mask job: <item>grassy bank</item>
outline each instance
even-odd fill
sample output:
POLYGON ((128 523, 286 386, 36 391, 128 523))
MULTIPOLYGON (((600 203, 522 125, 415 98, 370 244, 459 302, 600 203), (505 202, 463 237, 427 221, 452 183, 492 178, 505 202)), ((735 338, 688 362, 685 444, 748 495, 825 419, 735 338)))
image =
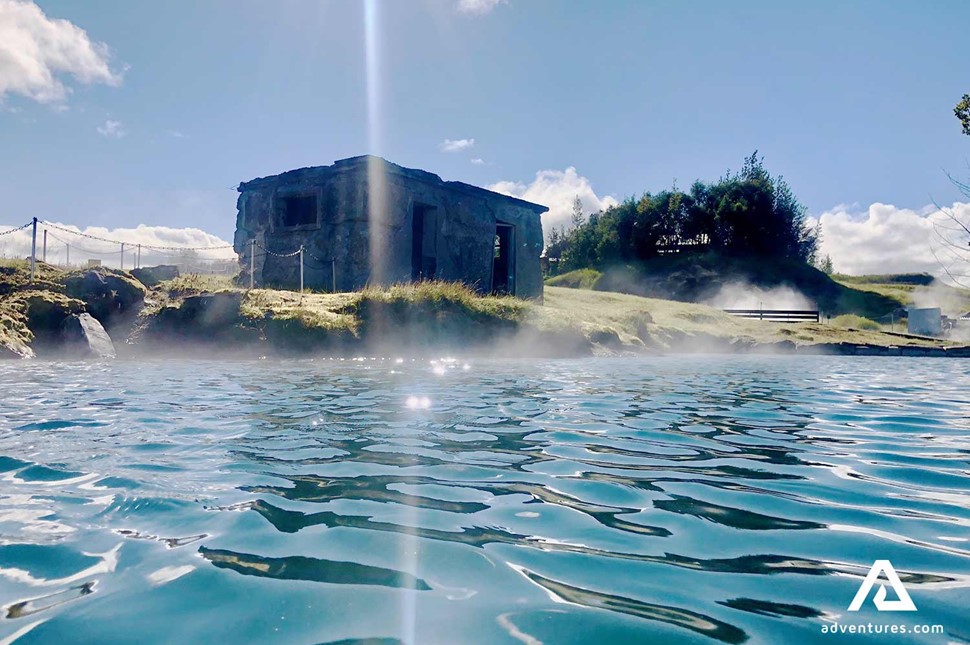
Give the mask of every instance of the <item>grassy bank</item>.
MULTIPOLYGON (((781 259, 763 260, 722 256, 712 253, 662 256, 636 264, 613 266, 603 270, 584 269, 549 278, 545 283, 550 286, 562 286, 625 293, 652 298, 685 302, 703 302, 717 298, 725 288, 737 291, 753 288, 769 291, 779 287, 787 287, 802 295, 815 306, 829 315, 853 314, 875 319, 889 316, 907 303, 897 292, 873 287, 873 282, 863 285, 839 281, 804 263, 781 259)), ((765 308, 783 308, 767 304, 765 308)))
POLYGON ((38 336, 56 331, 59 317, 86 310, 103 323, 123 353, 154 352, 196 354, 203 351, 241 355, 339 355, 476 354, 494 356, 562 356, 617 352, 828 351, 850 353, 856 348, 945 347, 946 342, 828 324, 778 324, 736 318, 704 305, 609 292, 547 286, 543 302, 528 302, 508 297, 480 296, 461 284, 435 282, 367 289, 356 293, 303 293, 265 289, 244 290, 221 277, 186 276, 161 283, 149 290, 123 272, 106 270, 66 273, 44 265, 34 285, 26 285, 25 266, 16 265, 0 271, 0 343, 10 355, 24 355, 23 347, 37 347, 38 336))
MULTIPOLYGON (((464 286, 448 283, 423 283, 349 293, 327 294, 258 289, 245 292, 226 287, 223 295, 238 294, 242 324, 252 328, 271 348, 304 350, 435 351, 483 352, 492 355, 570 355, 597 352, 795 351, 816 349, 837 352, 858 347, 898 347, 929 348, 955 345, 939 340, 888 334, 878 330, 817 323, 780 324, 737 318, 703 305, 606 292, 547 286, 543 302, 526 302, 512 298, 478 296, 464 286)), ((185 307, 185 302, 174 302, 168 306, 185 307)), ((198 297, 193 290, 187 298, 198 297)))

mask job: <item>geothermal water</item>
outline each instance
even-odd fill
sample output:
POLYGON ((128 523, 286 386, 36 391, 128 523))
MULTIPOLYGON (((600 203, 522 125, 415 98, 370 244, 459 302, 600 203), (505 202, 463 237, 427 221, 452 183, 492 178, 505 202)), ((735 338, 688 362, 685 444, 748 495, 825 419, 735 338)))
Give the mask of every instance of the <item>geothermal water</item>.
POLYGON ((965 642, 970 635, 970 363, 955 360, 821 357, 694 357, 568 360, 540 362, 274 361, 231 362, 175 361, 93 363, 5 362, 0 367, 0 643, 17 636, 22 643, 178 643, 201 642, 373 643, 808 642, 824 639, 823 627, 839 623, 941 625, 945 634, 897 636, 897 642, 965 642), (873 603, 877 584, 858 613, 846 611, 875 560, 890 560, 918 611, 879 613, 873 603))

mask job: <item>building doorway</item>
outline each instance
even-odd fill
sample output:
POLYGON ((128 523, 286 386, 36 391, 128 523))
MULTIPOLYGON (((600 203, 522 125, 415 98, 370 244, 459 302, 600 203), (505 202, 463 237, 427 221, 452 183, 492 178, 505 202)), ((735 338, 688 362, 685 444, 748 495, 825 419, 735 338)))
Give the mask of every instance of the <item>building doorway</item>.
POLYGON ((498 295, 515 295, 514 276, 515 272, 514 249, 514 226, 501 223, 497 223, 493 250, 492 293, 498 295))
POLYGON ((412 208, 412 269, 411 273, 412 281, 434 280, 436 276, 437 225, 436 207, 415 203, 412 208))

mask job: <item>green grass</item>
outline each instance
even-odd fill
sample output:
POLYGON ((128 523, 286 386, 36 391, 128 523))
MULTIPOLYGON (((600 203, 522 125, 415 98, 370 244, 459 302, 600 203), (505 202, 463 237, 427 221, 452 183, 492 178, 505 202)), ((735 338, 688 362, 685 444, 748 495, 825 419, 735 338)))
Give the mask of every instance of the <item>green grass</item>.
POLYGON ((512 321, 520 319, 527 307, 525 301, 513 297, 503 296, 481 296, 466 285, 459 282, 427 281, 417 283, 399 284, 386 287, 369 287, 360 292, 357 307, 375 304, 428 308, 441 310, 448 309, 462 310, 470 315, 512 321))
POLYGON ((830 316, 850 313, 875 318, 887 315, 903 305, 896 293, 887 294, 834 281, 831 277, 805 263, 791 260, 732 257, 711 253, 661 256, 641 263, 609 267, 593 284, 594 290, 616 292, 684 302, 702 302, 716 296, 722 287, 735 284, 747 284, 766 290, 778 287, 789 287, 802 294, 830 316))
POLYGON ((576 288, 583 289, 593 289, 596 283, 603 274, 595 269, 586 269, 579 269, 555 276, 549 278, 544 281, 547 286, 576 288))
POLYGON ((838 281, 854 284, 890 284, 902 286, 926 286, 932 283, 935 279, 932 275, 925 273, 912 273, 910 274, 869 274, 856 276, 841 274, 834 274, 832 277, 838 281))
POLYGON ((871 292, 897 301, 901 307, 909 306, 920 300, 928 300, 936 306, 941 306, 948 315, 956 315, 970 310, 970 289, 949 286, 940 281, 935 281, 927 274, 898 274, 851 276, 838 274, 833 277, 836 281, 845 286, 861 292, 871 292), (926 298, 919 297, 926 293, 926 298))
POLYGON ((560 287, 546 287, 543 305, 533 307, 527 318, 542 330, 560 329, 564 326, 579 327, 587 336, 598 331, 612 331, 626 344, 636 345, 640 343, 664 349, 681 349, 696 351, 705 347, 723 347, 726 343, 767 344, 788 340, 800 345, 823 343, 852 343, 857 344, 938 346, 946 343, 930 340, 902 338, 876 330, 849 329, 832 324, 812 323, 784 324, 733 317, 718 309, 697 304, 650 298, 618 293, 579 290, 560 287))
POLYGON ((185 274, 173 279, 160 282, 157 289, 166 292, 173 296, 196 294, 210 292, 221 292, 235 290, 236 288, 231 277, 222 275, 185 274))
POLYGON ((828 323, 834 326, 849 329, 855 329, 873 331, 882 331, 883 327, 880 323, 864 317, 853 314, 845 314, 832 318, 828 323))

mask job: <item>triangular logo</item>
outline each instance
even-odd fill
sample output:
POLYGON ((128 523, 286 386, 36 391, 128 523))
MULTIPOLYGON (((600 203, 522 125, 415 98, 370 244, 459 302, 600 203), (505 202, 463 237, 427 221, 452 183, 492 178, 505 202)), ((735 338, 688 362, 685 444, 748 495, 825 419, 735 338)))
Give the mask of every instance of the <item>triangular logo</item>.
POLYGON ((898 599, 894 600, 886 600, 887 593, 885 585, 881 584, 875 594, 873 601, 878 611, 917 611, 916 607, 889 560, 876 560, 848 608, 848 611, 858 611, 868 596, 871 589, 879 578, 880 574, 884 574, 892 587, 898 599))

